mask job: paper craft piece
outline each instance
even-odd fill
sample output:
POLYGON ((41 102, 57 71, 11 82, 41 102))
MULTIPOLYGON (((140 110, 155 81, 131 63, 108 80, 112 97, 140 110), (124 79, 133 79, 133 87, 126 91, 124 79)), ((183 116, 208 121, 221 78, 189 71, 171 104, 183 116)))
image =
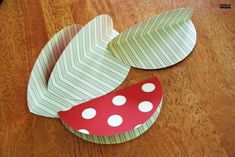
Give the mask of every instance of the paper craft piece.
POLYGON ((148 129, 154 122, 158 116, 161 108, 163 96, 162 88, 160 82, 156 77, 151 79, 131 86, 125 89, 113 92, 99 98, 94 99, 91 101, 78 105, 67 111, 62 111, 58 113, 60 118, 67 128, 75 134, 83 139, 93 142, 98 143, 107 144, 111 144, 125 142, 134 138, 140 135, 148 129))
POLYGON ((47 90, 47 83, 51 72, 56 62, 65 48, 72 39, 79 31, 81 29, 81 25, 72 25, 66 27, 54 35, 42 50, 35 63, 31 73, 28 85, 27 97, 29 109, 32 113, 39 115, 51 117, 56 117, 59 110, 67 109, 76 103, 76 101, 59 96, 56 94, 52 93, 47 90))
POLYGON ((196 43, 196 31, 194 26, 191 20, 192 13, 192 9, 188 8, 181 8, 168 11, 155 17, 152 17, 143 22, 132 27, 121 33, 116 37, 110 41, 109 46, 110 50, 114 56, 121 60, 122 62, 137 68, 146 69, 159 69, 171 66, 183 60, 190 54, 194 47, 196 43))
POLYGON ((76 30, 73 26, 67 27, 58 33, 50 40, 42 51, 35 64, 30 78, 28 90, 28 102, 31 113, 32 112, 39 115, 51 117, 58 117, 57 112, 62 110, 66 110, 70 108, 75 104, 79 104, 97 97, 101 96, 110 92, 120 85, 124 81, 128 74, 130 66, 124 64, 113 56, 107 48, 108 42, 118 34, 113 28, 113 24, 111 18, 106 15, 101 15, 91 21, 80 30, 80 26, 76 30))
POLYGON ((75 101, 80 102, 92 99, 101 96, 110 92, 116 88, 124 81, 127 76, 130 69, 130 66, 123 63, 112 55, 110 51, 107 48, 109 41, 119 34, 113 29, 113 23, 111 18, 107 15, 100 15, 95 18, 82 28, 79 32, 68 45, 65 49, 63 53, 57 62, 52 72, 48 82, 48 91, 52 92, 57 95, 61 97, 68 98, 75 101))

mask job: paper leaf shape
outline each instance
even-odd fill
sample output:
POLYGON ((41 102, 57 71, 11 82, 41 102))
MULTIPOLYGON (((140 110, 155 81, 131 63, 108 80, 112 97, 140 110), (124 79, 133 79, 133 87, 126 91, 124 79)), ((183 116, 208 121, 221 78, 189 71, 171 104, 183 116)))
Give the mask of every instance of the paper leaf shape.
POLYGON ((110 41, 109 46, 110 50, 114 56, 121 60, 122 62, 137 68, 146 69, 158 69, 167 67, 175 64, 181 61, 188 56, 193 49, 196 43, 196 31, 194 25, 190 19, 192 15, 192 9, 188 8, 181 8, 179 9, 174 9, 155 17, 152 17, 143 22, 132 27, 121 33, 116 37, 110 41))
POLYGON ((42 50, 35 63, 31 73, 28 85, 27 96, 28 103, 29 109, 32 113, 39 115, 50 117, 57 117, 57 112, 61 110, 66 109, 74 105, 76 101, 73 101, 69 99, 65 99, 53 93, 47 91, 47 84, 50 74, 53 69, 56 62, 65 48, 72 39, 79 31, 81 29, 81 25, 72 25, 66 27, 54 35, 42 50))
POLYGON ((84 139, 92 142, 105 144, 118 143, 125 142, 138 136, 144 132, 153 124, 157 117, 160 111, 162 102, 163 96, 162 88, 160 82, 156 77, 151 79, 131 86, 125 89, 113 92, 99 98, 94 99, 91 101, 78 105, 67 111, 62 111, 58 113, 63 123, 68 129, 78 136, 84 139))
POLYGON ((57 112, 62 110, 66 110, 70 108, 75 104, 78 104, 103 95, 109 93, 117 87, 124 81, 128 74, 130 66, 124 64, 112 55, 107 48, 108 42, 118 34, 113 28, 113 24, 111 18, 106 15, 102 15, 95 18, 81 29, 74 29, 72 26, 64 29, 58 33, 50 40, 42 51, 36 62, 31 75, 28 88, 28 104, 31 112, 40 115, 51 117, 58 117, 57 112))
POLYGON ((81 30, 73 39, 68 45, 59 59, 56 64, 53 70, 49 79, 48 86, 48 90, 62 97, 64 97, 80 102, 101 96, 110 92, 120 85, 124 81, 127 76, 131 66, 126 65, 112 55, 110 51, 107 48, 109 41, 119 34, 113 29, 113 25, 112 20, 108 15, 100 15, 91 21, 81 29, 81 30))

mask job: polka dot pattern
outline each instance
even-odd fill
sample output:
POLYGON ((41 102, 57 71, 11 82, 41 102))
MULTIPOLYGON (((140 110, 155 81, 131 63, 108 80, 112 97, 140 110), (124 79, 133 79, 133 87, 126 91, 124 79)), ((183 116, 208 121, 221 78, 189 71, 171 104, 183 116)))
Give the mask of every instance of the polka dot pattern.
POLYGON ((146 121, 150 119, 157 109, 162 99, 162 89, 159 80, 154 78, 135 85, 129 87, 125 89, 113 92, 106 95, 78 105, 74 107, 68 111, 62 111, 63 115, 59 113, 59 115, 64 121, 64 123, 72 128, 74 128, 80 132, 96 136, 111 136, 115 134, 119 134, 125 132, 138 128, 144 125, 146 121))
POLYGON ((138 105, 138 107, 139 111, 144 112, 150 112, 153 108, 153 104, 149 101, 144 101, 142 102, 138 105))
POLYGON ((95 117, 96 115, 96 110, 93 108, 88 108, 84 110, 83 109, 82 116, 84 119, 91 119, 95 117))
POLYGON ((154 84, 152 83, 146 83, 144 84, 143 84, 141 88, 143 90, 141 91, 148 92, 153 92, 155 89, 156 88, 154 84))
POLYGON ((107 121, 108 125, 112 127, 117 127, 121 125, 123 121, 123 118, 119 115, 113 115, 109 117, 107 121))
POLYGON ((112 103, 117 106, 121 106, 125 104, 126 102, 126 97, 122 95, 117 95, 119 96, 115 96, 112 100, 112 103))

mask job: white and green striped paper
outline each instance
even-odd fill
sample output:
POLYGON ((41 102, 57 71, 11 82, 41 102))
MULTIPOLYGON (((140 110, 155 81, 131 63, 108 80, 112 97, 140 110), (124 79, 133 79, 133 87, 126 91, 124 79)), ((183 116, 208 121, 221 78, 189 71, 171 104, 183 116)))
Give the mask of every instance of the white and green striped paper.
POLYGON ((112 55, 107 48, 109 41, 119 34, 113 29, 112 19, 107 15, 101 15, 92 20, 79 31, 77 31, 72 39, 68 38, 69 35, 64 35, 61 40, 67 44, 62 47, 66 49, 60 49, 61 44, 58 40, 58 35, 55 35, 48 43, 46 47, 50 47, 53 43, 57 44, 59 53, 62 53, 59 58, 50 58, 50 55, 56 55, 57 52, 53 49, 45 50, 48 48, 44 48, 41 54, 35 64, 36 65, 32 72, 29 83, 28 94, 28 100, 31 112, 40 115, 52 117, 58 117, 57 112, 63 110, 69 109, 73 106, 100 96, 107 94, 119 86, 126 78, 130 69, 130 66, 123 63, 112 55), (38 76, 45 77, 43 84, 39 84, 37 80, 38 76), (44 87, 43 91, 41 87, 44 87))
POLYGON ((59 59, 56 64, 52 72, 48 82, 48 91, 55 93, 61 97, 68 98, 80 102, 84 100, 89 100, 106 94, 110 92, 116 88, 124 81, 128 74, 130 66, 123 63, 112 55, 107 48, 109 41, 119 34, 112 28, 112 18, 106 15, 102 15, 98 16, 87 24, 81 30, 73 39, 68 45, 59 59))
POLYGON ((181 8, 179 9, 174 9, 159 15, 159 16, 152 17, 128 29, 120 34, 110 41, 109 46, 110 50, 114 56, 121 60, 125 64, 138 68, 145 69, 159 69, 171 66, 181 61, 189 55, 193 49, 196 43, 196 31, 194 26, 191 20, 192 13, 192 9, 188 8, 181 8))
POLYGON ((38 115, 50 117, 57 117, 57 112, 64 109, 67 109, 76 103, 76 102, 71 99, 67 99, 59 96, 55 93, 50 92, 47 90, 48 80, 50 78, 50 74, 54 67, 58 59, 65 48, 72 39, 81 29, 81 25, 72 25, 64 28, 53 36, 50 40, 45 46, 42 50, 35 63, 29 79, 27 95, 28 104, 30 112, 38 115))

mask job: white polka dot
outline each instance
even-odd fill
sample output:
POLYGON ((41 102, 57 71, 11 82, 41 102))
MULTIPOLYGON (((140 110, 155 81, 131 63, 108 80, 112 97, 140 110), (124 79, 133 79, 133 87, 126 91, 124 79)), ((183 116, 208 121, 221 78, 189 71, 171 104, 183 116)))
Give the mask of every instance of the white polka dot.
POLYGON ((82 129, 78 130, 78 131, 85 134, 89 134, 89 131, 85 129, 82 129))
POLYGON ((154 105, 150 102, 148 101, 144 101, 142 102, 138 105, 138 109, 142 112, 148 112, 152 110, 153 106, 154 105))
POLYGON ((126 97, 121 95, 117 95, 119 96, 115 96, 112 100, 112 103, 117 106, 120 106, 125 104, 126 102, 126 97))
POLYGON ((144 83, 146 84, 142 85, 142 90, 145 92, 151 92, 155 90, 155 85, 152 83, 144 83))
POLYGON ((110 126, 115 127, 116 127, 122 124, 123 120, 121 116, 119 115, 113 115, 109 117, 107 121, 110 126))
POLYGON ((95 117, 96 115, 96 110, 92 108, 88 108, 84 110, 83 109, 82 116, 84 119, 91 119, 95 117))
POLYGON ((139 124, 135 126, 134 129, 136 129, 140 127, 141 126, 143 125, 141 124, 139 124))

